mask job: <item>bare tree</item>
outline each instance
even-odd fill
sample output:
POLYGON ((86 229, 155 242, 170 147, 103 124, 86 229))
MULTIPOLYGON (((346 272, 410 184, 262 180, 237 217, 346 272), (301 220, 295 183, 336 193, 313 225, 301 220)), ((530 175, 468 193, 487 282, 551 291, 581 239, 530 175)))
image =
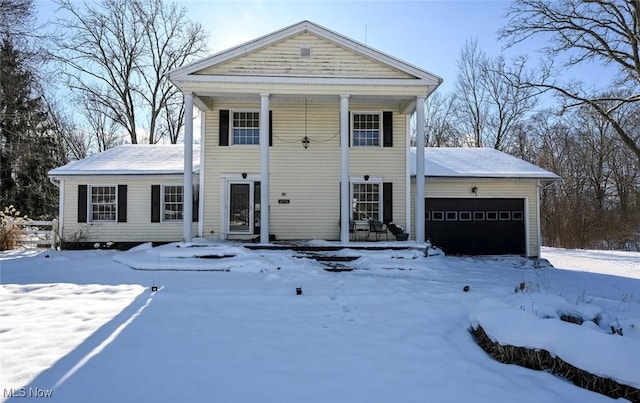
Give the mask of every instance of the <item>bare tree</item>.
POLYGON ((486 55, 479 47, 476 40, 469 40, 465 45, 461 51, 457 61, 458 73, 456 84, 457 102, 456 112, 458 113, 460 130, 463 130, 470 138, 470 145, 477 147, 482 147, 484 134, 486 131, 488 111, 488 95, 486 89, 482 84, 483 76, 483 70, 482 65, 486 63, 487 59, 486 55))
POLYGON ((425 145, 431 147, 437 147, 454 146, 459 145, 459 132, 455 126, 454 118, 455 112, 455 99, 454 95, 437 92, 427 98, 425 105, 425 145))
POLYGON ((158 127, 159 127, 162 133, 166 133, 169 139, 170 143, 174 144, 178 143, 180 137, 178 136, 182 133, 181 129, 184 124, 184 104, 181 93, 178 93, 171 97, 165 108, 163 115, 158 127))
POLYGON ((487 119, 488 132, 486 138, 487 145, 497 149, 505 149, 517 141, 524 118, 534 109, 537 103, 536 94, 533 88, 521 85, 521 81, 529 74, 526 70, 524 60, 518 60, 509 67, 503 57, 501 56, 491 59, 487 59, 482 66, 483 78, 482 84, 486 89, 489 105, 489 115, 487 119))
POLYGON ((479 47, 475 39, 467 42, 460 54, 458 61, 459 73, 457 83, 457 105, 455 109, 458 115, 460 126, 465 128, 470 135, 472 146, 480 147, 487 146, 502 150, 512 147, 513 143, 518 141, 518 129, 526 115, 532 111, 536 104, 535 91, 532 87, 521 85, 529 73, 525 70, 525 64, 523 60, 517 60, 510 67, 502 56, 492 58, 487 56, 479 47))
POLYGON ((619 89, 615 95, 602 91, 587 90, 580 82, 563 82, 558 80, 542 79, 528 83, 542 90, 551 90, 561 94, 567 101, 565 107, 587 105, 610 123, 612 128, 626 146, 633 152, 640 164, 640 137, 637 132, 627 130, 616 118, 616 111, 624 105, 640 101, 640 2, 628 0, 613 0, 609 1, 593 0, 562 0, 556 1, 534 0, 516 0, 510 7, 507 15, 509 19, 506 27, 501 30, 500 36, 510 46, 534 37, 543 39, 547 45, 543 51, 553 60, 559 61, 562 71, 589 63, 598 63, 615 68, 617 74, 607 86, 619 89))
POLYGON ((75 97, 80 112, 84 117, 86 123, 86 127, 79 136, 82 136, 88 142, 90 151, 101 152, 109 149, 124 143, 124 138, 116 123, 109 117, 110 110, 106 107, 90 93, 81 93, 75 97))
MULTIPOLYGON (((106 114, 107 118, 121 127, 134 144, 139 142, 138 131, 143 130, 148 134, 148 143, 155 143, 164 135, 157 132, 159 119, 176 119, 175 111, 167 113, 167 108, 175 108, 176 89, 171 86, 165 76, 167 71, 201 55, 205 49, 206 34, 201 25, 189 22, 184 8, 179 8, 174 3, 167 4, 162 0, 102 0, 98 3, 80 5, 72 0, 57 0, 57 5, 68 15, 57 22, 65 34, 59 42, 59 60, 63 65, 68 84, 72 91, 96 103, 95 108, 106 114)), ((173 134, 167 134, 169 138, 178 138, 173 134)))
POLYGON ((138 66, 144 73, 141 78, 144 83, 144 90, 141 95, 150 107, 151 111, 149 131, 149 143, 153 144, 165 137, 172 143, 177 143, 179 132, 183 124, 184 113, 182 95, 176 87, 169 83, 165 76, 167 72, 184 64, 195 57, 204 53, 207 36, 202 27, 189 21, 184 7, 179 7, 174 3, 163 4, 163 0, 143 0, 134 3, 143 19, 149 22, 145 30, 145 47, 150 53, 144 65, 140 62, 138 66), (164 121, 163 132, 157 133, 160 119, 164 121))
POLYGON ((86 157, 90 154, 91 144, 90 140, 85 131, 81 130, 76 126, 70 113, 67 112, 58 100, 48 100, 46 104, 52 130, 56 135, 57 141, 63 148, 67 160, 78 160, 86 157))
POLYGON ((0 0, 0 37, 4 38, 9 37, 15 38, 29 36, 33 34, 32 28, 34 16, 33 0, 0 0))
MULTIPOLYGON (((638 248, 637 229, 640 224, 640 216, 636 212, 640 204, 640 189, 634 154, 627 148, 623 146, 609 122, 587 105, 560 113, 549 109, 537 113, 528 120, 527 131, 535 141, 536 152, 533 162, 560 175, 563 180, 542 190, 542 225, 545 244, 573 248, 638 248)), ((623 116, 615 117, 625 124, 625 129, 632 130, 629 125, 637 124, 632 108, 628 104, 623 116)))

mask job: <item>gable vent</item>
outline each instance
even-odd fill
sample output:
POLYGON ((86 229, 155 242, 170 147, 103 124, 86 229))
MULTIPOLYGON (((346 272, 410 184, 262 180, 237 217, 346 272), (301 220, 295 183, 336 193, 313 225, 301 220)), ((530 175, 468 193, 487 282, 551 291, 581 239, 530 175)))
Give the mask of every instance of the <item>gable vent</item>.
POLYGON ((301 47, 300 50, 300 56, 303 57, 310 57, 311 55, 311 48, 309 47, 301 47))

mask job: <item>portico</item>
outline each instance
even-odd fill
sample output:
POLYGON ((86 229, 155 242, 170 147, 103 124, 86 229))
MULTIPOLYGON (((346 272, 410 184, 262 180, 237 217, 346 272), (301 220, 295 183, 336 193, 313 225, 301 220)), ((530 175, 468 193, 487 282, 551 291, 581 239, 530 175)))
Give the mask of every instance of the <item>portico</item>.
MULTIPOLYGON (((305 21, 256 40, 170 72, 169 77, 183 92, 187 109, 185 132, 185 166, 190 163, 193 134, 193 106, 200 108, 204 133, 200 190, 201 223, 197 235, 233 239, 258 238, 260 243, 268 243, 271 237, 337 239, 344 243, 349 243, 349 223, 356 220, 394 221, 414 230, 416 241, 424 242, 424 213, 417 213, 411 220, 409 148, 411 114, 417 113, 415 131, 418 135, 418 147, 424 150, 424 101, 442 81, 439 77, 312 23, 305 21)), ((184 175, 185 218, 189 217, 193 187, 191 175, 184 175)), ((424 186, 415 193, 416 212, 424 211, 424 186)), ((194 235, 190 226, 185 225, 183 237, 188 242, 194 235)), ((424 172, 424 162, 416 170, 424 172)))

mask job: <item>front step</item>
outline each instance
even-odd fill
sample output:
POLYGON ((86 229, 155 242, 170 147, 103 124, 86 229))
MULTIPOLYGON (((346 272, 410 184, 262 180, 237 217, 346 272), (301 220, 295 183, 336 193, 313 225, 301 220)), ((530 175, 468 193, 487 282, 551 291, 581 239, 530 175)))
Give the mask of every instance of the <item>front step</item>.
POLYGON ((329 255, 314 253, 305 253, 305 254, 296 256, 294 257, 303 258, 310 258, 322 263, 326 267, 324 270, 331 272, 353 271, 354 269, 341 263, 344 262, 350 262, 358 259, 361 256, 341 256, 329 255))

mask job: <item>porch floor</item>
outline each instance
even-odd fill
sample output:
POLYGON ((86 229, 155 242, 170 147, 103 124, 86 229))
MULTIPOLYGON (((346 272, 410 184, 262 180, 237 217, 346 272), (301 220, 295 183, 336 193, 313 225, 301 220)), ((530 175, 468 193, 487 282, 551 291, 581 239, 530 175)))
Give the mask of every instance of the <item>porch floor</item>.
POLYGON ((421 247, 414 243, 401 242, 385 242, 381 241, 375 242, 364 242, 342 243, 335 241, 277 241, 267 244, 243 244, 243 247, 252 250, 292 250, 298 252, 324 252, 337 251, 345 249, 360 250, 398 250, 419 249, 424 250, 424 246, 421 247))

